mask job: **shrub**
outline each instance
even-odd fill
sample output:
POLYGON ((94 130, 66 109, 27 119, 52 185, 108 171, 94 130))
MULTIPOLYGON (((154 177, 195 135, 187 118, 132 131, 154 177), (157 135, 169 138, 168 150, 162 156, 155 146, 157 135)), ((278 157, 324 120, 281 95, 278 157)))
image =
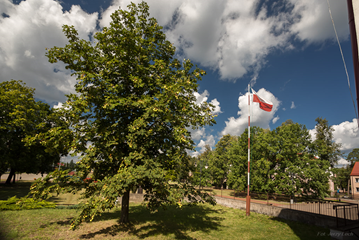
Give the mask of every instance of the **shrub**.
POLYGON ((7 210, 17 210, 32 209, 51 208, 55 208, 56 204, 51 202, 45 201, 35 201, 34 199, 25 197, 20 199, 15 196, 8 199, 9 200, 0 201, 0 211, 7 210))

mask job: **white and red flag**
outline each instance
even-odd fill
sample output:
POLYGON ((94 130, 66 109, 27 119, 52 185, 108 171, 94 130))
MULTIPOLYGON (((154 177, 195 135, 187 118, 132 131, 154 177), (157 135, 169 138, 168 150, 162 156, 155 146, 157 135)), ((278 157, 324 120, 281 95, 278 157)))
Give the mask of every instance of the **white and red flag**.
POLYGON ((263 110, 269 112, 271 112, 273 105, 273 103, 272 103, 268 101, 267 101, 259 96, 258 95, 255 91, 251 88, 253 95, 253 102, 257 102, 259 103, 259 107, 263 110))

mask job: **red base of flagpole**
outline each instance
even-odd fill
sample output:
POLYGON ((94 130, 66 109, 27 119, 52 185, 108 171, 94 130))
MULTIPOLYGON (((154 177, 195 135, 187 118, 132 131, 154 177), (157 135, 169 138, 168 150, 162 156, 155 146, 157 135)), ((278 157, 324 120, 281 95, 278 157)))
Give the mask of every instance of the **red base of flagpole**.
POLYGON ((251 197, 248 195, 247 194, 246 201, 246 216, 250 216, 250 201, 251 197))

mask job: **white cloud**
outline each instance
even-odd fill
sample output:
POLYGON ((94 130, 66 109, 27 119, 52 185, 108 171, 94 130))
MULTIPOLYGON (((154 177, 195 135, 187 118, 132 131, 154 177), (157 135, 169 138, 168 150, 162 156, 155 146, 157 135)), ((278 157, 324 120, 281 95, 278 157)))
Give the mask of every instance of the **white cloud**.
MULTIPOLYGON (((177 53, 182 56, 198 62, 203 65, 218 70, 222 78, 235 80, 246 74, 250 74, 254 85, 262 66, 266 63, 266 57, 271 51, 278 49, 284 51, 293 49, 290 39, 294 37, 308 43, 324 41, 328 39, 334 39, 334 32, 331 25, 326 1, 298 0, 290 0, 279 3, 269 1, 225 0, 221 1, 211 0, 199 0, 195 1, 183 0, 148 0, 151 16, 156 18, 161 26, 165 26, 164 30, 169 40, 173 42, 177 48, 177 53), (275 13, 270 16, 269 12, 275 13)), ((53 0, 29 0, 14 4, 8 0, 1 0, 0 5, 0 13, 7 17, 0 17, 0 80, 22 79, 31 87, 36 88, 36 97, 51 102, 65 101, 64 93, 74 91, 75 78, 70 76, 70 71, 65 69, 62 63, 50 64, 45 56, 45 47, 50 48, 54 46, 64 46, 67 42, 61 28, 63 24, 74 25, 79 32, 79 37, 85 39, 96 30, 96 21, 101 27, 109 24, 111 14, 120 7, 125 8, 132 0, 114 0, 112 6, 102 11, 100 19, 98 13, 88 14, 79 7, 74 5, 69 12, 63 12, 60 2, 53 0)), ((331 8, 338 32, 342 39, 348 37, 346 5, 339 1, 330 0, 331 8)), ((221 112, 218 104, 215 112, 221 112)), ((134 0, 136 4, 142 0, 134 0)))
POLYGON ((293 101, 292 101, 290 109, 295 109, 296 107, 293 101))
POLYGON ((206 136, 206 140, 204 141, 205 140, 200 140, 199 144, 196 146, 199 148, 201 148, 199 152, 202 153, 205 151, 205 146, 208 145, 209 145, 211 149, 215 146, 215 140, 213 135, 208 135, 210 136, 206 136))
MULTIPOLYGON (((199 0, 195 1, 183 0, 148 0, 151 15, 157 19, 160 25, 165 26, 165 32, 170 41, 174 43, 178 50, 177 54, 182 58, 184 57, 200 63, 204 66, 218 70, 222 79, 229 79, 236 80, 246 74, 251 74, 252 84, 254 84, 262 67, 266 62, 265 58, 273 49, 289 50, 294 48, 289 39, 293 37, 309 43, 323 41, 327 39, 334 39, 334 33, 330 18, 326 1, 298 0, 283 1, 279 4, 275 2, 271 2, 239 0, 226 0, 222 1, 212 0, 199 0), (274 12, 271 16, 268 12, 274 12)), ((332 14, 341 38, 347 38, 349 33, 347 23, 346 5, 339 1, 330 1, 332 14)), ((115 0, 112 6, 103 12, 100 26, 107 26, 110 21, 110 14, 119 7, 126 8, 131 0, 115 0)), ((134 3, 138 3, 142 0, 135 0, 134 3)))
POLYGON ((190 130, 191 134, 193 140, 197 141, 201 139, 205 134, 205 128, 203 128, 205 127, 194 130, 190 130))
POLYGON ((66 100, 64 94, 67 94, 74 90, 75 78, 70 76, 70 71, 65 69, 63 63, 50 64, 45 54, 46 52, 45 48, 50 48, 54 46, 62 47, 66 44, 67 40, 62 31, 62 24, 74 25, 78 31, 80 38, 88 39, 88 34, 94 31, 96 26, 97 14, 89 14, 85 12, 78 6, 73 6, 69 12, 63 12, 61 6, 58 2, 49 0, 26 0, 17 5, 7 1, 0 1, 0 12, 10 16, 4 18, 0 17, 0 77, 1 81, 7 81, 13 79, 20 79, 26 82, 27 86, 35 88, 37 98, 44 99, 49 102, 66 100))
MULTIPOLYGON (((173 15, 180 6, 186 2, 182 0, 173 0, 169 1, 163 0, 147 0, 147 2, 150 7, 150 16, 156 18, 160 25, 164 26, 169 23, 173 19, 173 15)), ((102 12, 100 22, 100 27, 108 26, 111 21, 110 15, 116 10, 118 10, 120 7, 127 10, 127 6, 132 2, 137 4, 143 1, 141 0, 113 0, 112 5, 104 11, 102 12)))
POLYGON ((217 99, 213 99, 210 103, 215 106, 213 113, 214 114, 222 113, 221 111, 221 107, 219 106, 220 104, 218 100, 217 99))
POLYGON ((338 125, 333 125, 334 133, 333 132, 334 137, 334 141, 342 144, 342 146, 341 150, 344 151, 350 151, 354 148, 359 148, 359 132, 358 128, 357 119, 353 119, 353 121, 352 122, 346 121, 338 125))
POLYGON ((342 166, 350 164, 351 163, 343 158, 340 158, 338 161, 337 166, 342 166))
POLYGON ((250 71, 254 71, 253 76, 254 82, 261 67, 265 62, 264 58, 271 50, 278 47, 283 48, 291 48, 290 44, 287 40, 289 36, 285 31, 276 35, 272 29, 278 29, 277 33, 282 31, 284 26, 280 21, 289 17, 289 14, 281 13, 275 16, 268 17, 265 9, 261 9, 257 16, 255 12, 257 5, 257 1, 184 1, 177 11, 179 20, 166 33, 172 43, 181 50, 186 57, 199 62, 204 66, 219 70, 222 79, 234 79, 241 77, 250 71))
POLYGON ((63 103, 62 102, 58 102, 58 104, 56 104, 52 107, 55 109, 58 109, 63 108, 63 103))
MULTIPOLYGON (((280 101, 270 92, 262 88, 256 93, 261 97, 273 103, 273 108, 271 112, 266 112, 259 108, 258 103, 253 103, 250 108, 251 114, 250 120, 251 122, 251 126, 258 126, 264 128, 269 128, 269 123, 273 118, 280 105, 280 101)), ((221 135, 229 134, 234 135, 241 135, 248 126, 248 93, 239 97, 238 102, 238 106, 240 110, 238 113, 239 118, 231 117, 225 122, 226 126, 221 133, 221 135)))
MULTIPOLYGON (((327 1, 323 0, 322 1, 304 0, 290 0, 294 7, 293 11, 293 15, 296 19, 296 23, 291 26, 291 30, 293 34, 297 34, 298 38, 303 41, 308 41, 309 43, 316 42, 321 42, 330 39, 334 40, 335 35, 332 23, 329 12, 327 1)), ((336 28, 338 34, 341 39, 347 39, 349 35, 348 19, 347 14, 347 6, 346 1, 330 0, 329 2, 334 22, 335 22, 336 28)))
POLYGON ((316 129, 311 129, 310 128, 309 133, 311 137, 311 139, 313 142, 316 138, 316 129))
POLYGON ((276 116, 276 117, 272 119, 272 123, 274 124, 275 123, 280 119, 279 116, 276 116))

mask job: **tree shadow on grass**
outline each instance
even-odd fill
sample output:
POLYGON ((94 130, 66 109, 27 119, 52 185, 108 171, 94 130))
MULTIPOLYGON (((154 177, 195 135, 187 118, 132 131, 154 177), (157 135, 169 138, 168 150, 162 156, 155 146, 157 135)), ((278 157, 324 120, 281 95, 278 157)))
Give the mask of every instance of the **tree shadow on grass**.
POLYGON ((7 184, 1 183, 0 186, 0 200, 6 200, 11 197, 16 196, 19 198, 24 197, 27 195, 30 190, 30 186, 32 185, 32 182, 18 182, 14 184, 7 184))
POLYGON ((304 240, 329 240, 331 239, 330 234, 330 229, 313 225, 310 225, 294 221, 284 219, 277 217, 273 217, 272 220, 278 222, 283 223, 289 226, 293 232, 297 235, 299 239, 304 240))
MULTIPOLYGON (((216 216, 212 216, 212 214, 218 214, 225 210, 215 210, 206 205, 190 206, 192 207, 186 206, 181 209, 174 207, 170 207, 165 210, 160 209, 158 212, 152 214, 143 206, 139 205, 130 207, 130 216, 131 224, 117 224, 100 230, 96 232, 81 235, 80 238, 85 239, 90 239, 102 234, 114 236, 125 234, 133 235, 140 239, 144 239, 152 236, 161 235, 174 235, 176 239, 194 239, 185 232, 194 231, 206 232, 218 229, 224 219, 216 216)), ((109 213, 105 213, 101 216, 93 220, 95 221, 100 221, 114 219, 118 219, 120 215, 120 211, 117 211, 109 213)))

